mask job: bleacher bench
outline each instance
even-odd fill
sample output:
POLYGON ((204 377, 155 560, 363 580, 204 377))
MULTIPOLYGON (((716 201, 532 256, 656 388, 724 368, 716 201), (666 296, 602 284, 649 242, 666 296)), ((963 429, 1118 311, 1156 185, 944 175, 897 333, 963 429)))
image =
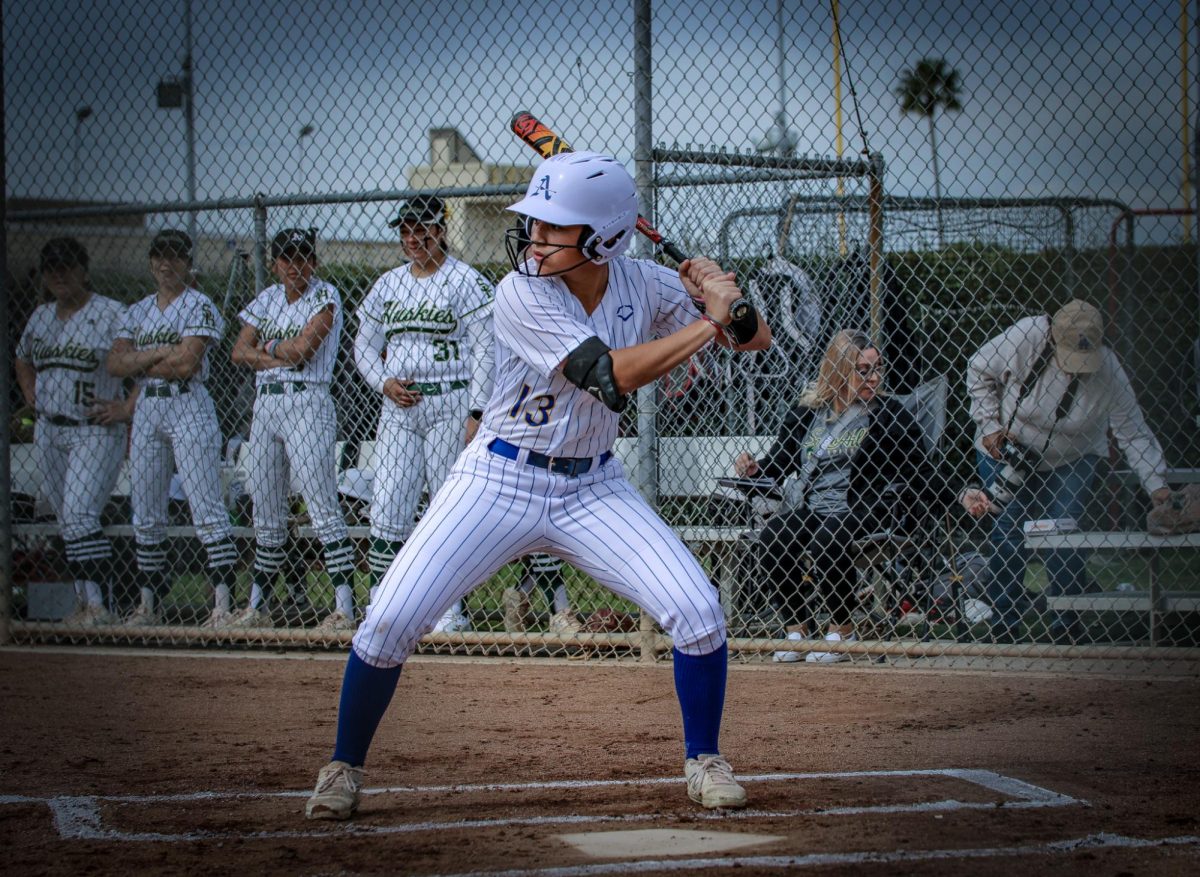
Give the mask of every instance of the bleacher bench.
POLYGON ((1200 548, 1200 533, 1160 536, 1134 531, 1079 531, 1067 533, 1025 534, 1025 546, 1034 552, 1059 549, 1131 551, 1146 556, 1148 563, 1148 591, 1123 591, 1051 596, 1047 596, 1047 609, 1057 611, 1094 612, 1134 612, 1146 615, 1151 645, 1157 645, 1160 639, 1162 614, 1173 612, 1200 612, 1200 591, 1166 591, 1161 588, 1159 562, 1164 551, 1195 549, 1200 548))

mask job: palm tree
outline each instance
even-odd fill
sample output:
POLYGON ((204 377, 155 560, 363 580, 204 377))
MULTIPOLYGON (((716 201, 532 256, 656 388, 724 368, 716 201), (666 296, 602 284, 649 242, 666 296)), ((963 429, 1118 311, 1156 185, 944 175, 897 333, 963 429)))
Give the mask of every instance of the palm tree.
POLYGON ((922 58, 912 70, 903 71, 896 90, 903 113, 916 113, 928 119, 934 178, 939 249, 944 245, 944 233, 941 210, 941 192, 936 133, 934 118, 939 107, 946 111, 959 111, 962 107, 959 97, 961 90, 961 77, 943 58, 922 58))

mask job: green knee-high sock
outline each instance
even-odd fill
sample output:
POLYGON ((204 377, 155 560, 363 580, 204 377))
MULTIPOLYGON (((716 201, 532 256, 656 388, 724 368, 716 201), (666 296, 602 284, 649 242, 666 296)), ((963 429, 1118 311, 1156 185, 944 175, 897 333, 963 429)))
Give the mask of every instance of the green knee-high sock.
POLYGON ((368 554, 369 576, 369 584, 372 595, 403 545, 403 541, 397 540, 388 540, 377 537, 372 537, 368 554))
POLYGON ((324 546, 324 559, 326 571, 334 588, 337 610, 352 618, 354 614, 353 599, 353 578, 355 566, 354 544, 347 538, 330 542, 324 546))

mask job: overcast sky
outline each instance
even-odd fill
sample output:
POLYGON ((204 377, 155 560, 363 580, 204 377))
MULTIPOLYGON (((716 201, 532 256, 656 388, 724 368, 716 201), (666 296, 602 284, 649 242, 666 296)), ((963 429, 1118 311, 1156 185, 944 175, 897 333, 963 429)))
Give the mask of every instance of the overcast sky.
MULTIPOLYGON (((427 162, 427 129, 456 126, 486 162, 530 164, 530 154, 507 132, 506 121, 517 109, 533 109, 578 145, 607 150, 628 161, 633 153, 632 1, 611 12, 593 2, 361 2, 193 0, 198 188, 200 198, 244 197, 256 192, 331 192, 405 187, 407 168, 427 162), (297 134, 308 123, 316 130, 301 142, 297 134)), ((1116 199, 1134 206, 1180 205, 1180 37, 1178 0, 995 3, 843 0, 840 9, 844 44, 870 146, 887 160, 887 190, 893 194, 931 195, 933 184, 925 120, 901 116, 894 90, 902 71, 924 56, 944 57, 961 74, 963 110, 936 117, 945 196, 1075 196, 1116 199)), ((8 195, 158 201, 185 195, 183 113, 154 108, 157 80, 178 73, 184 50, 183 0, 8 0, 4 17, 6 173, 8 195), (77 126, 75 111, 84 105, 94 112, 77 126)), ((777 111, 775 2, 674 0, 653 4, 653 100, 655 140, 743 149, 761 139, 777 111)), ((803 153, 834 154, 830 5, 814 0, 784 0, 786 111, 803 153)), ((763 196, 752 192, 705 193, 713 218, 763 196)), ((846 151, 862 148, 843 65, 846 151)), ((342 208, 336 221, 357 228, 378 226, 376 211, 342 208)))

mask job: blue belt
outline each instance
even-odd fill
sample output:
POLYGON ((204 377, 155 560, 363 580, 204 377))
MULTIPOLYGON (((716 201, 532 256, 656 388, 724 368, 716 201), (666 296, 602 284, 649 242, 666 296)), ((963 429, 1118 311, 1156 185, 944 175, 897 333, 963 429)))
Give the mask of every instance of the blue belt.
MULTIPOLYGON (((612 451, 603 452, 598 458, 586 457, 553 457, 534 451, 528 451, 526 462, 530 465, 559 474, 575 477, 589 472, 596 462, 597 469, 612 457, 612 451)), ((519 459, 520 448, 499 438, 495 438, 488 445, 488 450, 492 453, 511 460, 519 459)))

